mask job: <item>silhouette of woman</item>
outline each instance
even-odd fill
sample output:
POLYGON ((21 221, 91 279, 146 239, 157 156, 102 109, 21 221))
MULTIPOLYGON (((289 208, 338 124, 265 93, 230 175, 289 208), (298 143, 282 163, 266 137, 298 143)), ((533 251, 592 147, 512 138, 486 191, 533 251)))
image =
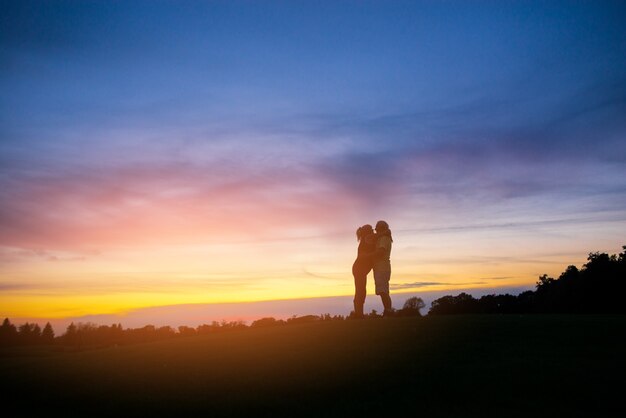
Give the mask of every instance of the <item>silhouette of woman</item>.
POLYGON ((354 313, 355 317, 364 317, 363 309, 366 296, 366 290, 367 276, 372 269, 373 265, 373 257, 376 247, 376 236, 371 225, 367 224, 358 228, 356 232, 356 236, 359 243, 357 253, 357 257, 352 267, 352 271, 354 278, 355 287, 354 308, 354 313))

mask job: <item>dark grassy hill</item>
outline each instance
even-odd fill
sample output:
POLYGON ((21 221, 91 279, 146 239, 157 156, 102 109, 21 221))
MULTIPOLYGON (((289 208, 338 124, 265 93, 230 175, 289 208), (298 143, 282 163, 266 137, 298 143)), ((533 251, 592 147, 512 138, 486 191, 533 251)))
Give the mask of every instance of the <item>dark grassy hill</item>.
POLYGON ((0 376, 3 382, 3 409, 16 411, 6 416, 43 416, 47 413, 66 416, 252 416, 374 416, 485 417, 560 416, 573 417, 608 416, 613 406, 620 408, 626 367, 626 316, 492 316, 393 318, 355 321, 325 322, 252 329, 145 344, 75 352, 63 352, 57 347, 14 348, 0 351, 0 376))

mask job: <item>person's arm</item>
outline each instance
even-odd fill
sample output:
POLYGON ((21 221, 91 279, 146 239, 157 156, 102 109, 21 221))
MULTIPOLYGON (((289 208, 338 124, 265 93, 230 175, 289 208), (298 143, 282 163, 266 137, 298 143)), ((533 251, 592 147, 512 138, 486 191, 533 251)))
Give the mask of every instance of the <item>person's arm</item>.
POLYGON ((367 253, 363 255, 367 257, 378 258, 384 256, 386 249, 384 244, 380 245, 378 244, 382 241, 377 240, 376 245, 374 251, 367 253))
POLYGON ((374 250, 374 251, 366 253, 365 252, 362 256, 366 257, 370 257, 375 258, 384 255, 385 249, 381 247, 379 247, 374 250))

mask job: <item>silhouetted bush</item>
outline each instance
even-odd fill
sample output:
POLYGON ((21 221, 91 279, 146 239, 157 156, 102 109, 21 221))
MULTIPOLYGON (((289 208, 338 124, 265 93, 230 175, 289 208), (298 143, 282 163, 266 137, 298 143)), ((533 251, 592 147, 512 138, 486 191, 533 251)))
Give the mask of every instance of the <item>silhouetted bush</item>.
POLYGON ((425 303, 421 298, 417 297, 412 297, 407 299, 404 304, 402 309, 396 311, 396 316, 421 316, 421 309, 425 308, 425 303))
POLYGON ((367 318, 371 318, 373 319, 375 318, 379 318, 383 316, 381 315, 379 315, 377 311, 375 309, 371 309, 373 310, 368 314, 363 315, 367 318))
POLYGON ((345 317, 341 315, 337 315, 331 316, 331 315, 327 313, 325 314, 320 315, 321 320, 326 321, 342 321, 346 319, 345 317))
POLYGON ((312 322, 316 322, 321 320, 321 317, 320 317, 316 315, 306 315, 304 316, 294 316, 288 319, 287 318, 287 323, 291 324, 302 323, 312 322))

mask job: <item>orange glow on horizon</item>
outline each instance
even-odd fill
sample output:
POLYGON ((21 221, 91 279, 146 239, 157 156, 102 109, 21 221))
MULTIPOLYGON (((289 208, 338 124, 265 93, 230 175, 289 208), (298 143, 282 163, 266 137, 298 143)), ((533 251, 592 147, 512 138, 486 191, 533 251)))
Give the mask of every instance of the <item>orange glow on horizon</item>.
MULTIPOLYGON (((350 269, 353 260, 354 242, 342 239, 338 245, 332 242, 308 244, 299 242, 300 252, 291 244, 243 244, 226 248, 202 247, 152 249, 146 253, 123 251, 101 254, 82 260, 43 260, 14 264, 13 275, 21 284, 0 294, 0 302, 4 316, 61 318, 98 314, 122 314, 139 308, 185 304, 247 302, 352 295, 353 285, 350 269), (329 249, 316 257, 308 256, 316 253, 310 246, 329 249), (236 262, 241 256, 247 260, 246 265, 236 262), (281 259, 272 255, 277 252, 284 255, 281 259)), ((436 258, 428 262, 426 254, 418 259, 411 259, 411 249, 396 244, 392 281, 392 294, 426 291, 465 289, 496 288, 506 286, 526 286, 535 282, 539 272, 533 264, 490 261, 491 265, 462 262, 456 265, 436 258), (507 276, 511 270, 517 272, 516 276, 507 276)), ((562 262, 545 260, 546 272, 563 270, 562 262)), ((373 279, 370 273, 368 285, 369 297, 373 294, 373 279)))

